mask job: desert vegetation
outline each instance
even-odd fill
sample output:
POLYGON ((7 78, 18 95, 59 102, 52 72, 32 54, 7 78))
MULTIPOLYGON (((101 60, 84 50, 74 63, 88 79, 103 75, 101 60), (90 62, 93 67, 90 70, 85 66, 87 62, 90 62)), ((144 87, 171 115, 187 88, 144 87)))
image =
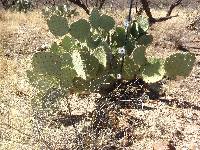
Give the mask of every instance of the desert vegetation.
POLYGON ((87 1, 70 0, 66 1, 10 1, 2 0, 0 14, 0 149, 4 150, 21 149, 80 150, 101 149, 105 150, 126 149, 134 150, 183 149, 194 150, 200 147, 200 62, 200 25, 199 16, 200 5, 199 1, 175 0, 162 1, 154 0, 150 2, 145 0, 129 1, 109 1, 105 0, 87 1))

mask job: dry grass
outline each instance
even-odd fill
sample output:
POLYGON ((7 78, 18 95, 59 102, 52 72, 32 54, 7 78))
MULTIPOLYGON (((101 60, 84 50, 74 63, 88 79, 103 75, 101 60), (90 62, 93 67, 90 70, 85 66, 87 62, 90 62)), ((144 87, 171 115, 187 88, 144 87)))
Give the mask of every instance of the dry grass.
MULTIPOLYGON (((0 54, 0 139, 0 149, 5 150, 15 150, 48 149, 48 147, 55 149, 64 148, 64 146, 70 147, 74 145, 73 141, 74 139, 75 131, 72 126, 66 126, 61 123, 58 128, 51 121, 54 117, 41 118, 47 116, 43 112, 39 115, 40 119, 33 118, 34 112, 32 105, 31 98, 35 95, 36 91, 27 81, 26 70, 31 68, 31 55, 44 43, 52 43, 54 37, 48 32, 46 23, 38 11, 31 12, 27 14, 15 13, 1 11, 0 16, 0 47, 3 50, 0 54), (40 127, 36 127, 38 123, 40 127)), ((168 87, 167 96, 168 103, 172 100, 177 100, 183 103, 181 107, 174 105, 172 106, 165 101, 156 101, 156 104, 151 103, 145 104, 156 109, 151 110, 127 110, 122 110, 123 117, 118 116, 120 127, 126 127, 131 125, 125 121, 128 117, 142 119, 145 125, 137 126, 131 126, 133 136, 133 145, 128 148, 137 150, 141 149, 151 149, 153 143, 158 140, 174 140, 177 149, 182 149, 184 145, 188 146, 191 143, 198 143, 200 140, 200 122, 199 118, 200 114, 199 96, 200 82, 200 65, 196 63, 193 71, 190 77, 182 81, 174 81, 165 85, 168 87), (180 131, 183 136, 176 136, 177 131, 180 131), (188 105, 193 105, 195 108, 186 107, 186 101, 188 105)), ((196 45, 194 41, 199 40, 199 34, 194 31, 188 31, 186 28, 192 18, 200 12, 187 9, 178 9, 174 14, 179 13, 179 17, 174 18, 170 20, 152 26, 150 30, 154 37, 154 43, 150 46, 148 50, 151 56, 157 55, 160 57, 165 57, 170 53, 175 52, 174 39, 177 39, 183 42, 183 44, 196 45)), ((94 97, 82 98, 73 97, 70 102, 73 107, 73 115, 82 115, 86 109, 91 112, 94 108, 94 97), (87 105, 88 101, 90 105, 87 105)), ((127 12, 117 12, 107 12, 114 16, 120 25, 127 12)), ((66 101, 62 100, 58 110, 67 111, 66 101)), ((105 133, 99 143, 105 144, 109 140, 105 133)), ((154 10, 155 15, 161 16, 165 15, 165 11, 159 10, 154 10)), ((84 122, 80 121, 77 125, 81 131, 85 126, 84 122)), ((200 62, 199 54, 197 56, 197 62, 200 62)), ((196 53, 194 49, 189 50, 196 53)))
POLYGON ((4 13, 4 19, 0 20, 1 24, 2 25, 0 25, 3 30, 0 31, 1 38, 0 39, 1 47, 4 51, 4 53, 5 53, 12 56, 14 54, 29 54, 34 52, 39 47, 43 44, 46 43, 52 42, 54 38, 51 34, 48 34, 48 29, 44 19, 43 18, 40 12, 35 11, 26 14, 22 13, 5 12, 1 12, 2 16, 4 13))

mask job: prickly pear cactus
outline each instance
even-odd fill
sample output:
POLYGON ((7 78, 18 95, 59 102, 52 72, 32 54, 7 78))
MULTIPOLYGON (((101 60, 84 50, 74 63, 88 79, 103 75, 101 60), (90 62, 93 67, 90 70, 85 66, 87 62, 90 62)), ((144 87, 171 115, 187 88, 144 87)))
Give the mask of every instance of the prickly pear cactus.
POLYGON ((93 9, 89 18, 90 23, 93 28, 98 29, 100 25, 100 16, 101 18, 99 11, 97 9, 93 9))
POLYGON ((102 15, 100 18, 99 27, 105 31, 108 32, 112 29, 114 28, 115 24, 115 22, 113 18, 109 16, 105 15, 102 15))
POLYGON ((40 53, 36 53, 33 57, 32 66, 33 64, 33 69, 34 71, 45 75, 45 74, 55 76, 59 74, 60 74, 61 68, 62 63, 61 65, 61 63, 60 56, 57 55, 50 52, 38 52, 40 53))
POLYGON ((115 22, 113 18, 107 15, 101 15, 97 9, 94 9, 91 13, 90 18, 89 16, 89 20, 91 24, 91 26, 95 28, 96 29, 100 28, 101 29, 105 31, 105 32, 109 32, 110 30, 114 28, 115 24, 115 22))
POLYGON ((82 19, 79 20, 71 24, 70 31, 71 36, 80 41, 80 42, 84 42, 90 35, 90 25, 86 20, 82 19))
POLYGON ((79 13, 75 10, 77 9, 72 8, 70 4, 67 2, 63 5, 47 6, 43 9, 42 10, 42 15, 43 15, 45 19, 49 19, 52 15, 57 15, 59 16, 71 18, 78 15, 79 13))
POLYGON ((151 59, 149 60, 148 60, 147 64, 141 67, 141 75, 144 81, 148 83, 154 83, 159 81, 162 80, 165 74, 165 71, 163 65, 162 60, 158 59, 151 59))
POLYGON ((143 16, 138 16, 137 18, 137 22, 139 26, 139 28, 143 30, 145 33, 147 31, 149 27, 149 23, 148 18, 147 18, 143 16))
POLYGON ((193 67, 195 60, 194 54, 190 53, 179 53, 171 55, 165 59, 151 58, 147 57, 146 52, 146 48, 153 42, 153 36, 147 33, 149 26, 147 19, 141 16, 131 22, 128 27, 121 27, 116 25, 114 19, 107 15, 103 15, 97 10, 93 10, 88 20, 82 19, 72 22, 63 16, 57 14, 52 15, 47 22, 50 32, 60 39, 53 43, 48 52, 39 52, 34 55, 32 60, 33 70, 31 71, 27 71, 27 75, 31 83, 39 89, 46 90, 53 88, 60 88, 66 91, 66 92, 72 90, 76 92, 86 91, 93 92, 100 92, 104 89, 108 89, 118 80, 117 78, 121 70, 122 79, 119 80, 135 80, 141 78, 147 83, 154 83, 159 81, 166 77, 173 79, 179 76, 187 77, 190 73, 193 67), (124 59, 120 59, 122 55, 124 55, 124 59))
POLYGON ((166 75, 173 79, 177 78, 178 76, 187 77, 190 73, 191 72, 194 65, 195 59, 195 55, 191 53, 178 53, 174 54, 170 56, 166 59, 165 64, 164 66, 166 71, 166 75))
POLYGON ((61 16, 56 15, 52 15, 54 16, 51 16, 49 20, 47 20, 47 22, 50 32, 56 36, 62 36, 66 34, 67 34, 67 33, 69 30, 68 23, 67 19, 61 16))
POLYGON ((138 47, 133 51, 132 56, 133 59, 137 65, 141 66, 146 64, 147 63, 146 52, 146 47, 142 46, 138 47))

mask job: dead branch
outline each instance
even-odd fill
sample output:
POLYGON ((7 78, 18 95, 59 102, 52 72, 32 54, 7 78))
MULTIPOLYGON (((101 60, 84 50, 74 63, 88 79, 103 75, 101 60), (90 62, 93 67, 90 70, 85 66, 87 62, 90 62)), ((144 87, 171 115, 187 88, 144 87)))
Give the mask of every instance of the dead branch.
POLYGON ((171 5, 166 15, 166 17, 170 16, 172 12, 175 7, 181 4, 182 0, 177 0, 175 3, 171 4, 171 5))
POLYGON ((67 0, 70 2, 80 7, 84 10, 85 10, 85 12, 89 15, 90 12, 87 6, 86 5, 86 4, 79 0, 67 0))
POLYGON ((171 16, 161 17, 154 20, 157 22, 159 22, 166 21, 174 17, 175 17, 179 16, 177 15, 173 16, 171 16))
POLYGON ((181 4, 182 0, 177 0, 175 3, 171 4, 171 5, 165 17, 158 18, 154 18, 151 12, 148 1, 146 0, 140 0, 140 1, 145 12, 149 19, 149 21, 150 25, 155 24, 153 23, 165 21, 174 17, 176 17, 179 15, 173 16, 171 16, 171 14, 174 8, 179 5, 181 4))
POLYGON ((149 19, 150 24, 153 23, 155 23, 156 19, 152 16, 152 14, 150 10, 149 4, 147 0, 140 0, 140 1, 145 12, 149 19))

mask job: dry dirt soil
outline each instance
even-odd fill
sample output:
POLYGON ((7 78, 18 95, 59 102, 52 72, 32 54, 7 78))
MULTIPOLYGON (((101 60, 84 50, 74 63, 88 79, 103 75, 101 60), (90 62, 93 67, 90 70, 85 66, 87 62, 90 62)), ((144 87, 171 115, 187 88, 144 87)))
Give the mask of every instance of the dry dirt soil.
MULTIPOLYGON (((69 99, 62 99, 55 112, 40 110, 36 109, 32 101, 37 92, 37 90, 29 84, 26 74, 26 70, 31 69, 31 56, 41 49, 37 49, 44 44, 50 44, 56 39, 48 30, 46 23, 39 10, 24 14, 10 12, 0 11, 0 150, 30 150, 45 149, 74 150, 78 145, 82 149, 104 149, 110 150, 114 149, 129 150, 148 150, 160 148, 168 144, 171 150, 174 146, 177 150, 195 150, 200 149, 200 24, 195 25, 195 30, 188 29, 187 27, 200 13, 200 9, 178 8, 173 12, 173 15, 179 15, 167 21, 158 23, 152 26, 149 31, 154 37, 153 43, 148 49, 148 55, 151 56, 165 57, 174 52, 181 51, 179 46, 182 46, 196 55, 196 60, 194 68, 190 76, 186 79, 173 81, 166 81, 163 87, 165 90, 165 95, 154 100, 150 99, 145 100, 142 107, 133 108, 125 107, 118 109, 116 105, 110 102, 101 102, 98 106, 94 101, 101 96, 97 94, 79 95, 72 94, 69 99), (72 110, 72 117, 68 112, 68 100, 72 110), (95 129, 99 128, 99 132, 95 129)), ((112 14, 118 23, 122 24, 124 18, 128 11, 107 12, 112 14)), ((158 17, 166 14, 165 10, 153 10, 153 14, 158 17)), ((83 13, 81 13, 83 18, 88 16, 83 13)))

